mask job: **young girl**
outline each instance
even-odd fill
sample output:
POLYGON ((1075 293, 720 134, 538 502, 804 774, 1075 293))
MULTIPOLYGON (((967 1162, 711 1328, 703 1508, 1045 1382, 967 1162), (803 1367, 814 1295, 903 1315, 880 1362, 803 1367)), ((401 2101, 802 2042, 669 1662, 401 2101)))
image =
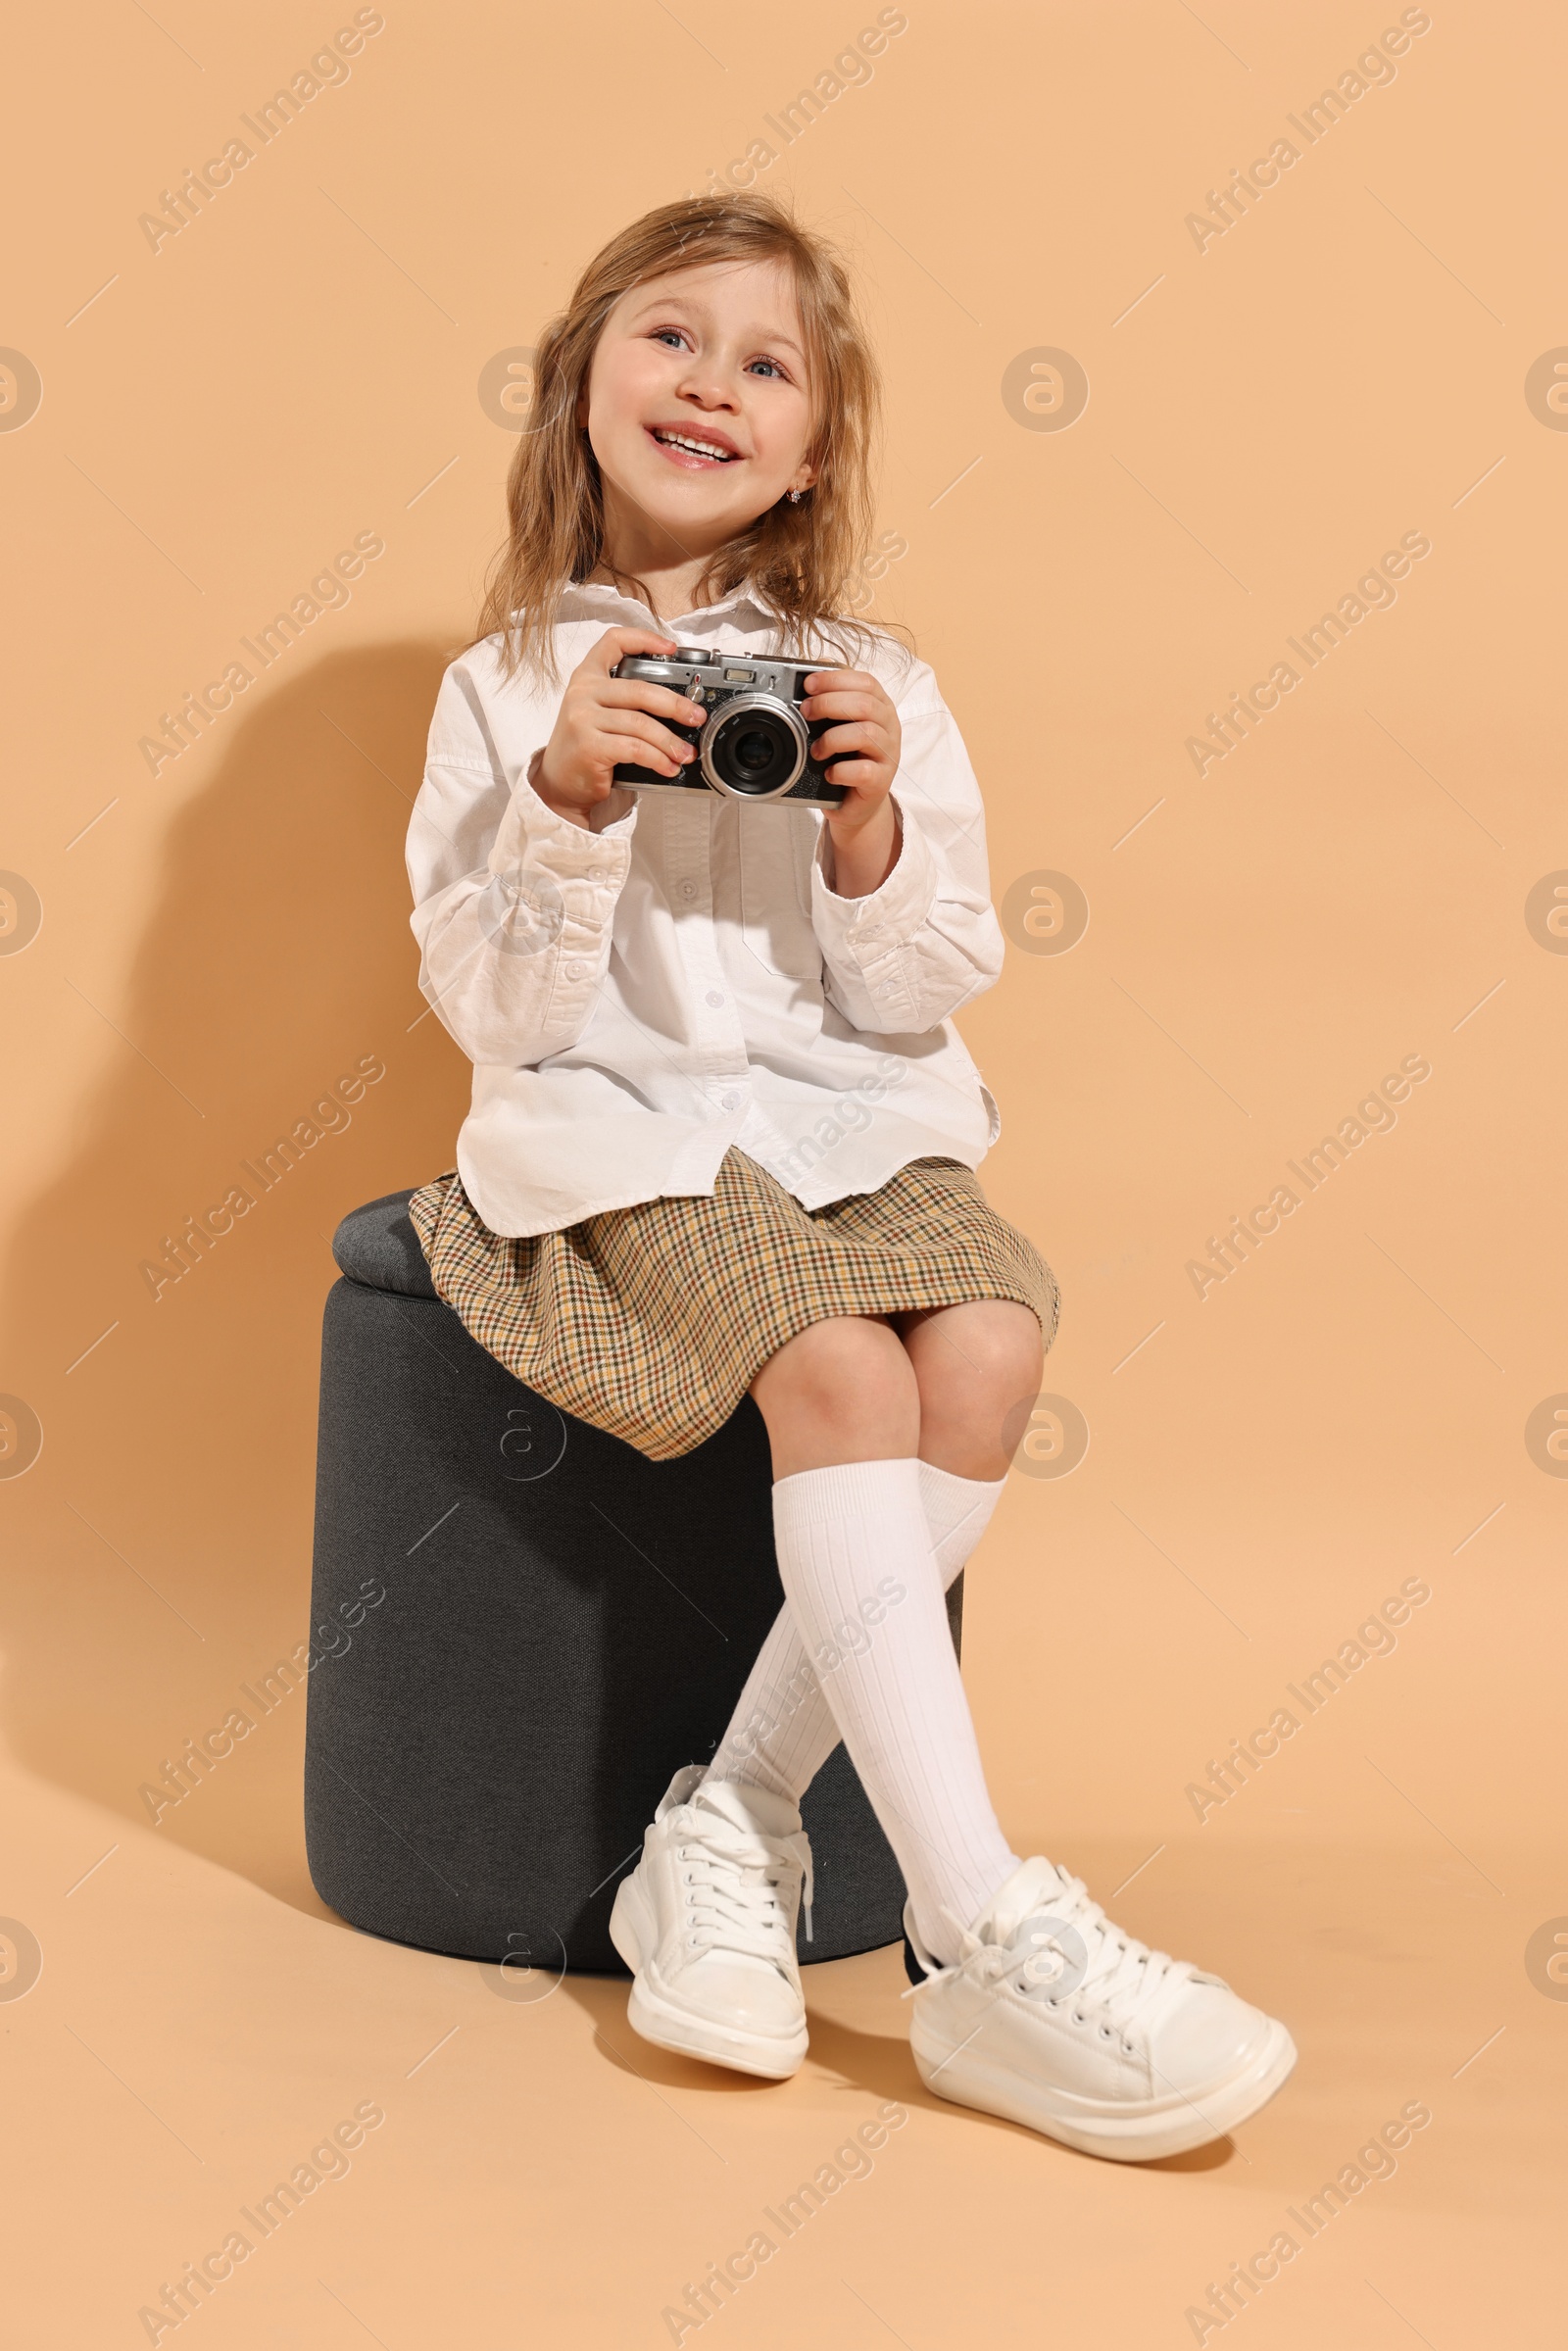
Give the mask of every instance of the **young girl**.
POLYGON ((838 616, 868 539, 876 374, 839 260, 770 200, 744 194, 668 205, 633 223, 596 256, 539 348, 531 413, 509 476, 510 539, 472 646, 445 672, 407 850, 424 994, 475 1066, 455 1170, 416 1194, 410 1209, 439 1294, 520 1381, 659 1460, 689 1452, 753 1395, 770 1437, 777 1561, 786 1598, 713 1761, 678 1772, 615 1898, 611 1934, 633 1974, 629 2022, 656 2043, 768 2079, 794 2074, 808 2049, 795 1923, 811 1876, 799 1799, 841 1738, 904 1871, 914 2062, 930 2089, 1096 2153, 1134 2160, 1172 2153, 1225 2133, 1276 2091, 1296 2057, 1288 2033, 1221 1983, 1125 1935, 1064 1870, 1013 1852, 992 1810, 942 1597, 985 1530, 1038 1390, 1059 1301, 1046 1261, 987 1201, 973 1169, 1000 1133, 1000 1114, 951 1018, 1000 977, 1004 944, 990 900, 982 802, 932 671, 884 635, 838 616), (623 659, 691 649, 815 661, 803 715, 824 723, 806 771, 843 791, 837 806, 754 805, 706 781, 683 735, 706 711, 675 687, 613 675, 623 659), (668 781, 632 789, 612 777, 626 763, 668 781))

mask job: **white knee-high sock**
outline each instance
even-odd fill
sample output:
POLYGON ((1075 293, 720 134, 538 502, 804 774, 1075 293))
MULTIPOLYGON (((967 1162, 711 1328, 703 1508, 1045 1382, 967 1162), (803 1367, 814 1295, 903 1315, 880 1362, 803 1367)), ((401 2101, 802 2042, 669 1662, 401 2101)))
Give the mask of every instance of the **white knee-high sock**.
POLYGON ((917 1463, 913 1456, 803 1471, 775 1482, 772 1492, 777 1557, 786 1599, 848 1750, 905 1876, 920 1935, 937 1958, 957 1957, 956 1919, 967 1925, 1020 1864, 1003 1835, 991 1806, 921 1501, 917 1463))
MULTIPOLYGON (((839 1740, 838 1727, 787 1604, 779 1613, 756 1660, 729 1726, 705 1776, 763 1789, 797 1805, 839 1740)), ((917 1464, 921 1503, 945 1592, 950 1587, 980 1542, 1007 1481, 969 1480, 921 1460, 917 1464)))

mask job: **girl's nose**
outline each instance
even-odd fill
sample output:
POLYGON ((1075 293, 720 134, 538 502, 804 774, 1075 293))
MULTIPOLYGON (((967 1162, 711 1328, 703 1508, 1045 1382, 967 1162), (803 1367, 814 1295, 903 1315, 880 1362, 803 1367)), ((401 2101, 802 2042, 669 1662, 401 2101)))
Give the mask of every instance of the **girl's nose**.
POLYGON ((684 376, 678 389, 678 396, 690 398, 706 409, 723 408, 733 410, 738 406, 734 386, 723 374, 710 367, 694 368, 684 376))

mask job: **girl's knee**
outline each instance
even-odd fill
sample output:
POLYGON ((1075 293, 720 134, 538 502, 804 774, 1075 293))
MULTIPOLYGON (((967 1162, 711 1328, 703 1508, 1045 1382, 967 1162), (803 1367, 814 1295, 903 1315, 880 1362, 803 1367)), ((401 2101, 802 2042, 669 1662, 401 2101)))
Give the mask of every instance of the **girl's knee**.
POLYGON ((1032 1308, 1012 1299, 977 1299, 955 1307, 936 1310, 911 1333, 910 1354, 924 1382, 944 1382, 956 1388, 980 1383, 1004 1388, 1015 1394, 1043 1371, 1045 1349, 1040 1322, 1032 1308))
POLYGON ((979 1300, 949 1311, 953 1322, 944 1330, 941 1311, 915 1335, 909 1350, 917 1381, 923 1416, 951 1425, 991 1430, 1002 1427, 1022 1403, 1034 1404, 1043 1378, 1045 1351, 1041 1324, 1031 1308, 1012 1300, 979 1300))
POLYGON ((813 1323, 790 1340, 763 1365, 753 1386, 762 1409, 786 1399, 795 1408, 855 1417, 897 1409, 915 1399, 913 1369, 898 1337, 884 1318, 871 1316, 844 1316, 813 1323))

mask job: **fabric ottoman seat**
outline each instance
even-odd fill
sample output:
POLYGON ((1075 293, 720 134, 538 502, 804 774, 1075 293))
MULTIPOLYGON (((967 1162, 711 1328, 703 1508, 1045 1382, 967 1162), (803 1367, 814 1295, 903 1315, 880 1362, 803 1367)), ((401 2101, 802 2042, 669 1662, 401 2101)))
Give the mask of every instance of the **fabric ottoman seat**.
MULTIPOLYGON (((626 1972, 607 1935, 613 1894, 675 1770, 712 1755, 782 1597, 772 1538, 770 1449, 761 1416, 749 1396, 716 1435, 679 1460, 660 1462, 551 1404, 511 1376, 435 1295, 402 1191, 351 1212, 332 1243, 340 1274, 324 1305, 305 1770, 309 1870, 321 1899, 359 1929, 434 1951, 545 1971, 626 1972)), ((802 1810, 815 1864, 814 1935, 802 1959, 831 1959, 900 1940, 904 1881, 842 1745, 808 1790, 802 1810)), ((948 1597, 956 1643, 961 1613, 961 1576, 948 1597)))

